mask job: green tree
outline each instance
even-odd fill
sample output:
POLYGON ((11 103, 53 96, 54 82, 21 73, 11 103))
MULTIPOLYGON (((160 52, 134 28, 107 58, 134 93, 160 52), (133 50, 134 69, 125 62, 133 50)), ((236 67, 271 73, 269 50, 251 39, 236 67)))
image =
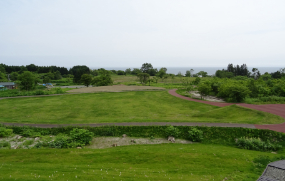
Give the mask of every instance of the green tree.
POLYGON ((125 71, 119 70, 117 71, 117 75, 125 75, 125 71))
POLYGON ((51 81, 51 80, 49 76, 44 76, 43 81, 44 84, 52 82, 51 81))
POLYGON ((68 74, 67 77, 68 82, 71 82, 69 81, 75 77, 71 74, 68 74))
POLYGON ((61 73, 57 70, 58 71, 54 72, 54 78, 55 80, 59 80, 62 79, 61 73))
POLYGON ((54 74, 52 72, 48 72, 47 74, 46 72, 46 76, 48 76, 52 81, 54 78, 54 74))
POLYGON ((74 77, 73 82, 76 83, 80 83, 81 77, 84 74, 90 74, 90 70, 89 67, 88 67, 84 65, 80 66, 81 65, 76 65, 78 66, 73 66, 70 70, 70 72, 73 76, 74 74, 74 77))
POLYGON ((209 95, 209 94, 212 90, 211 85, 208 83, 203 83, 205 82, 201 83, 198 85, 198 90, 201 96, 201 98, 202 100, 204 96, 209 95))
POLYGON ((8 81, 7 77, 5 73, 0 72, 0 82, 7 82, 8 81))
POLYGON ((141 69, 140 69, 142 73, 149 73, 149 70, 152 69, 153 69, 153 67, 151 63, 146 63, 142 64, 142 65, 141 69))
POLYGON ((155 76, 151 79, 153 79, 153 82, 158 83, 159 78, 156 76, 155 76))
POLYGON ((85 86, 89 87, 90 83, 91 85, 92 80, 92 76, 88 74, 83 74, 81 77, 81 81, 85 86))
POLYGON ((101 69, 100 72, 100 76, 95 77, 92 81, 91 84, 95 86, 106 86, 112 84, 113 84, 113 80, 111 79, 111 75, 110 71, 105 70, 101 69))
POLYGON ((34 74, 28 71, 24 71, 23 73, 18 76, 19 85, 20 89, 25 90, 31 90, 35 88, 36 79, 37 78, 33 75, 34 74))
POLYGON ((129 68, 125 70, 125 74, 131 74, 132 73, 131 68, 129 68))
POLYGON ((99 75, 99 71, 95 69, 91 70, 90 69, 90 74, 94 76, 98 76, 99 75))
POLYGON ((150 77, 150 75, 146 73, 139 73, 137 76, 139 80, 142 84, 145 84, 147 82, 150 77))
POLYGON ((157 77, 162 78, 166 75, 165 69, 161 68, 156 75, 157 77))
POLYGON ((197 75, 201 75, 203 77, 207 77, 207 72, 203 71, 201 71, 197 73, 197 75))
POLYGON ((18 78, 19 74, 17 72, 13 72, 10 74, 10 78, 12 81, 16 81, 18 78))
POLYGON ((185 76, 186 77, 191 77, 191 73, 190 70, 187 70, 185 76))

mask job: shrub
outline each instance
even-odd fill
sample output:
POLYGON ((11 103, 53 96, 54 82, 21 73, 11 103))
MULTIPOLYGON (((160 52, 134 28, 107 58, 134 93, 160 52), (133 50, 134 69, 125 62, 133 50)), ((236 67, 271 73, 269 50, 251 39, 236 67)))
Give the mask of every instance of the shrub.
POLYGON ((34 143, 34 140, 28 140, 24 142, 23 145, 28 146, 34 143))
POLYGON ((68 143, 71 142, 70 138, 67 137, 67 136, 61 135, 63 136, 58 136, 56 139, 56 140, 49 142, 49 147, 52 148, 66 148, 68 147, 68 143))
POLYGON ((209 94, 212 90, 211 85, 208 84, 210 83, 200 83, 198 86, 198 90, 201 96, 201 100, 203 95, 204 96, 209 95, 209 94))
POLYGON ((13 130, 11 129, 7 129, 3 127, 0 127, 0 137, 5 137, 10 136, 13 132, 13 130))
POLYGON ((179 129, 172 126, 170 126, 165 129, 166 136, 172 136, 176 138, 179 137, 180 133, 179 129))
POLYGON ((89 144, 92 139, 92 138, 94 135, 95 134, 89 131, 89 130, 74 128, 70 133, 71 139, 74 141, 84 145, 87 144, 89 144))
POLYGON ((5 141, 1 142, 0 143, 0 149, 3 148, 10 148, 11 146, 9 142, 5 141))
POLYGON ((54 88, 56 94, 61 94, 65 92, 60 88, 54 88))
POLYGON ((219 91, 218 96, 220 97, 227 98, 228 101, 233 102, 240 102, 244 100, 250 93, 251 92, 245 85, 239 84, 230 83, 228 84, 223 84, 219 89, 219 91))
POLYGON ((268 141, 266 142, 263 141, 259 138, 251 138, 243 137, 236 140, 236 145, 240 148, 251 150, 266 151, 275 151, 281 148, 282 148, 282 146, 277 144, 274 144, 268 141))
POLYGON ((33 93, 36 95, 44 95, 45 94, 43 90, 37 90, 33 93))
POLYGON ((35 132, 34 130, 30 129, 23 129, 22 134, 21 135, 25 137, 37 137, 41 136, 41 133, 39 132, 35 132))
POLYGON ((45 141, 43 142, 39 142, 35 144, 33 148, 37 148, 48 147, 49 145, 49 143, 45 141))
POLYGON ((188 130, 189 135, 188 139, 191 141, 198 142, 202 141, 203 137, 203 131, 200 130, 194 127, 195 128, 191 128, 189 132, 188 130))

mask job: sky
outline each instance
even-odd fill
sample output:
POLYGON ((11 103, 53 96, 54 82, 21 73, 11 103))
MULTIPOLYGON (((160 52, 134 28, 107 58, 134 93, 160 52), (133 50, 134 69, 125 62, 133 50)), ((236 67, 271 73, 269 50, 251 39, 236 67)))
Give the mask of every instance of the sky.
POLYGON ((150 63, 155 67, 211 67, 226 66, 230 63, 237 64, 245 63, 252 67, 285 67, 285 0, 204 0, 200 1, 188 0, 50 0, 46 1, 32 0, 0 0, 0 63, 11 65, 27 65, 32 63, 38 65, 53 65, 69 67, 76 65, 86 65, 90 67, 139 67, 146 62, 150 63))

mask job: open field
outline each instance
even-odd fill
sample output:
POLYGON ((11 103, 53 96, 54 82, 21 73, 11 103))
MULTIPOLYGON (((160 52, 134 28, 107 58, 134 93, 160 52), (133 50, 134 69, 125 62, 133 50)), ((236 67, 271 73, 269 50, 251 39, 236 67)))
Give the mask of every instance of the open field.
POLYGON ((271 114, 241 107, 234 105, 221 108, 214 106, 204 104, 185 100, 175 97, 164 91, 133 91, 129 92, 105 93, 92 93, 44 97, 9 99, 1 100, 0 109, 0 122, 27 123, 47 123, 60 124, 83 123, 106 123, 129 122, 201 122, 224 123, 237 123, 260 124, 275 124, 284 122, 284 118, 271 114))
POLYGON ((92 87, 88 87, 77 89, 70 90, 67 92, 72 93, 86 93, 103 92, 117 92, 126 91, 143 90, 163 90, 164 88, 157 87, 145 86, 131 86, 119 85, 115 85, 113 86, 108 86, 92 87))
POLYGON ((188 180, 195 181, 218 180, 220 181, 226 178, 232 181, 252 181, 257 179, 262 173, 265 167, 251 162, 260 155, 273 157, 278 155, 270 153, 246 150, 217 145, 193 144, 163 144, 161 145, 137 145, 117 147, 105 149, 45 149, 13 150, 0 150, 0 158, 1 162, 0 169, 1 173, 0 180, 51 180, 62 180, 66 181, 79 180, 188 180))

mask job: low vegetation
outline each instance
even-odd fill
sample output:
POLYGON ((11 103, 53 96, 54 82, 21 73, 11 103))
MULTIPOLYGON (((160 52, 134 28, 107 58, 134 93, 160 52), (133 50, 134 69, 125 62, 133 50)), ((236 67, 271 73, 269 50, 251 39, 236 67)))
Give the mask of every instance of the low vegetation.
POLYGON ((212 122, 262 124, 274 124, 284 122, 284 118, 271 114, 240 107, 235 105, 221 108, 214 106, 189 101, 178 98, 171 95, 165 91, 138 91, 134 92, 106 93, 79 94, 45 97, 39 97, 15 99, 8 99, 2 100, 0 116, 0 122, 29 123, 49 123, 60 124, 83 123, 99 123, 134 122, 212 122))
POLYGON ((42 87, 39 88, 35 90, 29 91, 21 90, 17 89, 13 89, 4 91, 0 91, 0 97, 9 97, 26 96, 43 95, 61 94, 63 94, 67 92, 65 91, 72 90, 72 88, 52 88, 48 89, 42 86, 42 87))
POLYGON ((1 166, 1 172, 0 179, 11 180, 69 180, 135 180, 190 180, 194 181, 201 180, 221 180, 225 179, 235 181, 246 180, 250 181, 255 180, 259 177, 266 166, 263 162, 268 161, 275 160, 280 158, 271 153, 265 153, 248 150, 244 150, 218 145, 190 144, 165 144, 161 145, 139 145, 127 146, 105 149, 56 149, 0 150, 1 166))

